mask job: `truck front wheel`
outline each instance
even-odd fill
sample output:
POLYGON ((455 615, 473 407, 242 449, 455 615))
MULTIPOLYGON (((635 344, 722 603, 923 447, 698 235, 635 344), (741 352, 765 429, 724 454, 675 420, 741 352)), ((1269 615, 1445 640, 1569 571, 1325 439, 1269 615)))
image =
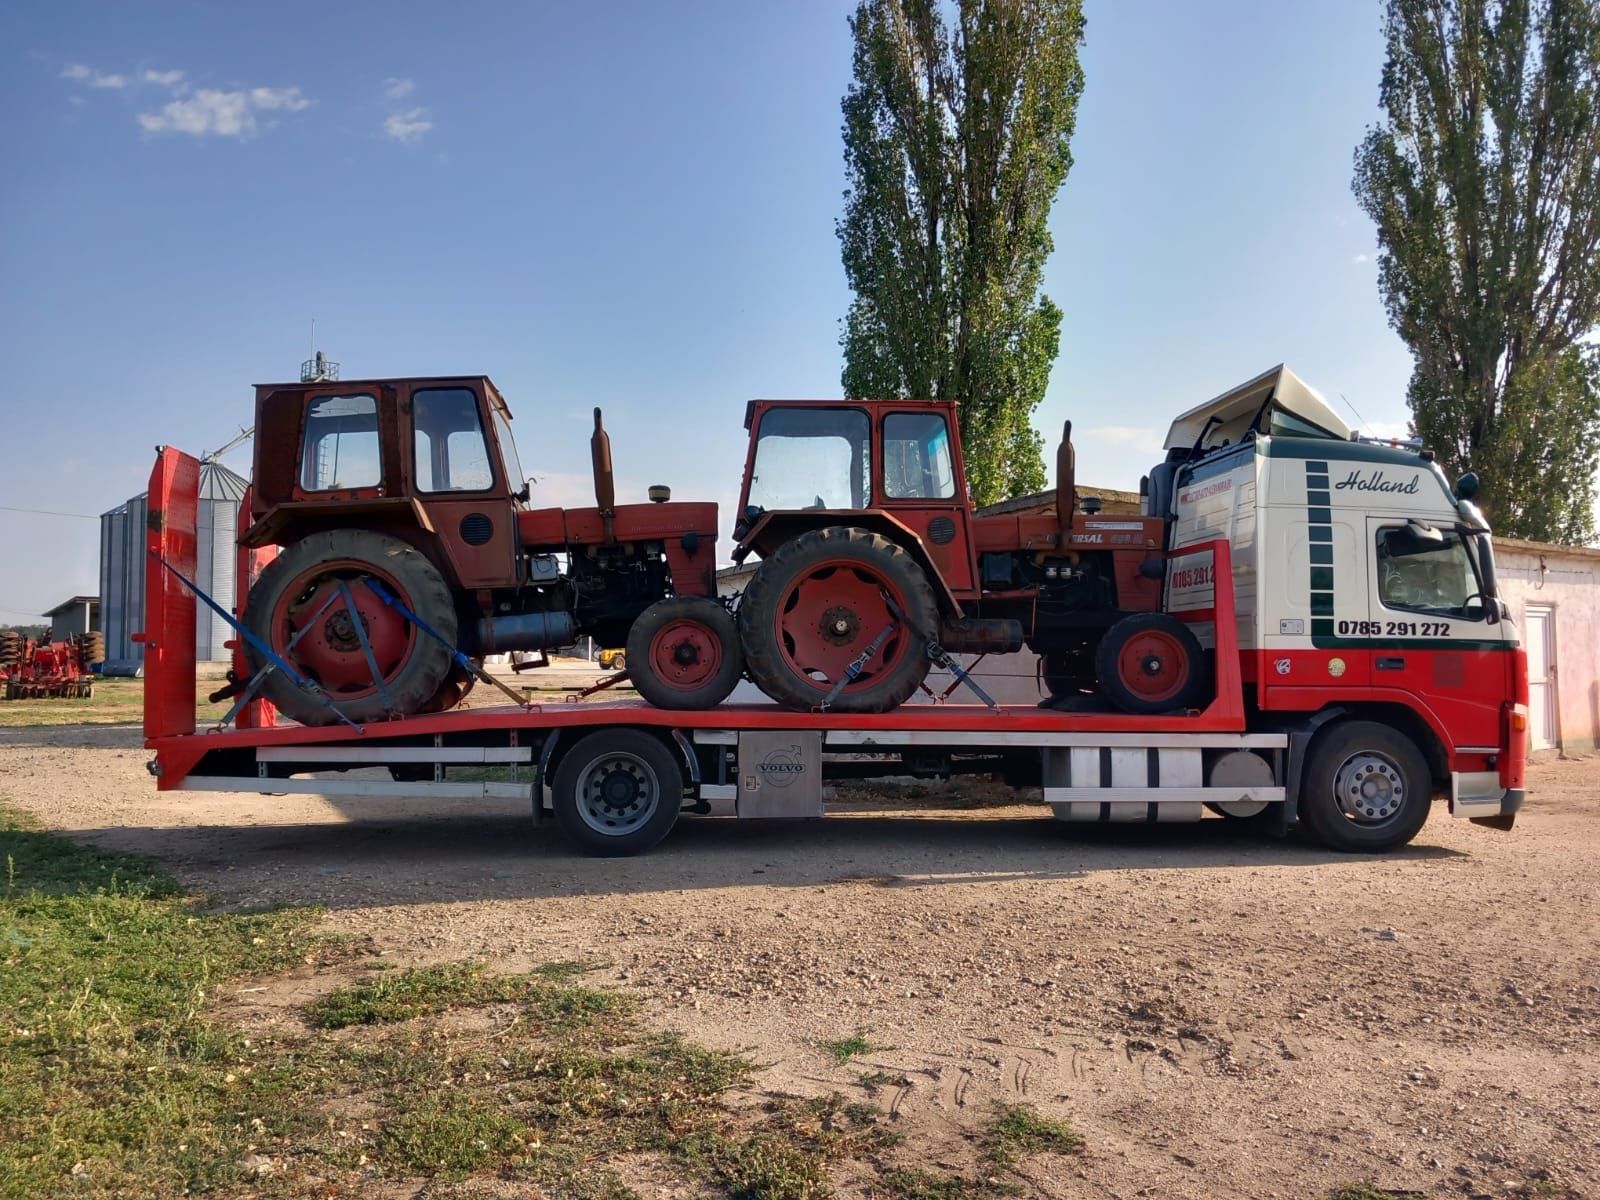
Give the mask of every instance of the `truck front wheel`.
POLYGON ((1341 852, 1384 852, 1409 843, 1423 827, 1432 803, 1432 781, 1424 755, 1411 739, 1393 728, 1370 721, 1346 721, 1326 729, 1313 744, 1302 776, 1298 815, 1318 842, 1341 852))

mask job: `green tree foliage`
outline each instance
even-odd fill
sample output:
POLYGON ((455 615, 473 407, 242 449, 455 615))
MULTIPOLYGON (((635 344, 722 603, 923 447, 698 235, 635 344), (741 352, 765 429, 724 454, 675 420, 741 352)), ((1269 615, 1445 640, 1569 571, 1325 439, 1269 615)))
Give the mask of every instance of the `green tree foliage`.
POLYGON ((1594 538, 1594 476, 1600 443, 1600 359, 1584 340, 1600 323, 1600 5, 1594 0, 1387 0, 1387 56, 1379 95, 1387 119, 1370 131, 1355 155, 1355 194, 1377 226, 1381 248, 1380 285, 1392 324, 1412 350, 1416 361, 1408 395, 1415 430, 1450 470, 1477 469, 1484 481, 1483 497, 1501 533, 1575 543, 1594 538))
POLYGON ((848 395, 957 399, 968 474, 974 501, 985 503, 1043 488, 1046 477, 1030 415, 1042 398, 1059 344, 1060 311, 1040 290, 1043 265, 1052 249, 1047 215, 1072 163, 1069 145, 1084 80, 1078 57, 1084 26, 1080 0, 862 0, 850 22, 855 41, 852 84, 842 104, 849 189, 838 229, 846 275, 856 296, 844 322, 844 387, 848 395))

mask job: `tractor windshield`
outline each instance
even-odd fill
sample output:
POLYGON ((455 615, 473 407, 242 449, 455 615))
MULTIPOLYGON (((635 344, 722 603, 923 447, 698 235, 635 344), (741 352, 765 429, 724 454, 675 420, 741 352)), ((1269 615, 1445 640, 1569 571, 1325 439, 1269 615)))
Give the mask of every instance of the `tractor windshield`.
POLYGON ((870 422, 865 410, 850 408, 798 407, 770 409, 762 416, 746 504, 767 510, 862 509, 870 504, 870 422))
POLYGON ((494 482, 476 394, 468 387, 419 389, 413 396, 413 416, 415 435, 415 475, 417 487, 424 492, 482 491, 492 487, 494 482))

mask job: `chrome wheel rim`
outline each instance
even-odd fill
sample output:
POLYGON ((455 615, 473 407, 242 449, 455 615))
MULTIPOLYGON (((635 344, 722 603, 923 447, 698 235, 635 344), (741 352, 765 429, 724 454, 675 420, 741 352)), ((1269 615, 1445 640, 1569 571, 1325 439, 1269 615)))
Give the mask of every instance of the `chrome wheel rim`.
POLYGON ((625 836, 646 825, 660 806, 661 789, 657 775, 649 763, 630 753, 612 753, 597 758, 584 769, 577 782, 577 811, 580 818, 591 830, 608 837, 625 836))
POLYGON ((1387 756, 1373 751, 1364 751, 1349 755, 1335 773, 1334 789, 1340 809, 1349 820, 1364 825, 1380 825, 1395 818, 1403 807, 1406 791, 1405 782, 1397 764, 1387 756))

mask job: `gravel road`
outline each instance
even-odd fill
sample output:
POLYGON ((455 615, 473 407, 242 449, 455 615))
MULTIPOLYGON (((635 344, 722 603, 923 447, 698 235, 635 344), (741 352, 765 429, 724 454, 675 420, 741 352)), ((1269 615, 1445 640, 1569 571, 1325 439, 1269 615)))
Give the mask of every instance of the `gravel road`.
MULTIPOLYGON (((971 1135, 996 1104, 1022 1099, 1079 1127, 1089 1149, 1068 1168, 1029 1180, 1033 1194, 1056 1197, 1313 1197, 1348 1179, 1451 1196, 1600 1196, 1600 756, 1535 766, 1528 809, 1509 835, 1453 821, 1440 808, 1410 849, 1367 859, 1241 836, 1222 820, 1159 828, 1068 828, 1018 804, 899 812, 908 802, 880 796, 825 822, 775 825, 687 819, 659 850, 639 860, 577 859, 512 805, 376 802, 155 792, 131 727, 0 730, 0 793, 59 831, 154 856, 225 904, 320 903, 332 928, 369 937, 376 951, 408 964, 479 956, 509 969, 558 958, 605 963, 594 978, 641 992, 656 1022, 711 1044, 751 1050, 767 1089, 812 1094, 841 1090, 891 1109, 914 1158, 959 1169, 973 1162, 971 1135), (841 1067, 816 1044, 860 1031, 874 1049, 841 1067)), ((273 1003, 271 992, 236 997, 242 1011, 273 1003)))

